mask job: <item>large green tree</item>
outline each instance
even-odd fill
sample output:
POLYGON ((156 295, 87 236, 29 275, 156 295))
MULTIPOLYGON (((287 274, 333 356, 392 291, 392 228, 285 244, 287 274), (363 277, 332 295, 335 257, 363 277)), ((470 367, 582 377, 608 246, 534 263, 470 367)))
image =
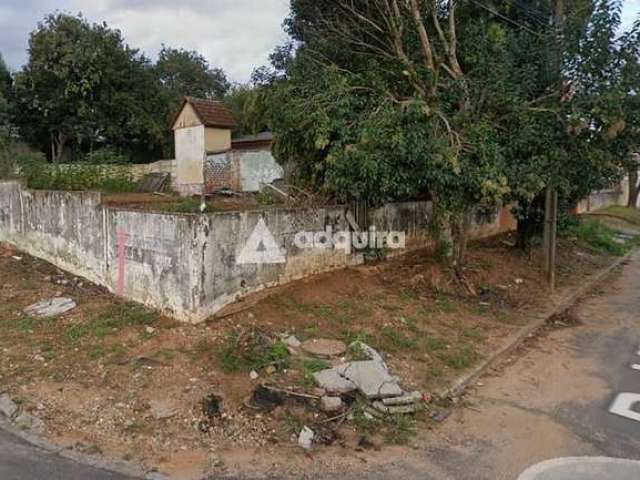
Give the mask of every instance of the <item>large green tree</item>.
POLYGON ((83 151, 106 145, 134 152, 150 152, 159 146, 166 128, 160 116, 156 101, 159 91, 150 61, 126 45, 119 31, 111 29, 105 24, 91 24, 81 17, 57 13, 46 17, 31 34, 29 42, 29 61, 15 77, 16 121, 25 140, 49 153, 51 160, 57 162, 67 155, 70 148, 83 151))

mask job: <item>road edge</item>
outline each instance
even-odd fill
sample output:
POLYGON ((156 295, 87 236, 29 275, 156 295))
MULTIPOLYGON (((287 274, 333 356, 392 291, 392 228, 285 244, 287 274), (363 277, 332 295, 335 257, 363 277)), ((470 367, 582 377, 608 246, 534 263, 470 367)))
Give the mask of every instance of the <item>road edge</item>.
POLYGON ((476 380, 507 355, 518 347, 528 338, 534 334, 547 324, 548 320, 554 316, 562 313, 574 305, 582 298, 591 292, 606 277, 613 271, 629 261, 640 249, 633 249, 610 265, 592 276, 585 284, 561 298, 549 308, 544 309, 539 313, 530 316, 530 321, 516 333, 492 355, 484 360, 468 372, 464 374, 439 391, 436 395, 442 399, 458 397, 476 380))

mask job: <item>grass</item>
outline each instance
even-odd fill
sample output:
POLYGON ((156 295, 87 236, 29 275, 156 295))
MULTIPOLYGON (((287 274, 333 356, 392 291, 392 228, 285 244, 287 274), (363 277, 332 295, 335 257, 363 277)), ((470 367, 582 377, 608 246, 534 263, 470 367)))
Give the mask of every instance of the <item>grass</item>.
POLYGON ((315 385, 314 374, 320 371, 330 368, 330 365, 322 360, 318 359, 308 359, 304 358, 299 360, 296 366, 299 370, 301 374, 300 383, 304 386, 308 387, 312 387, 315 385))
MULTIPOLYGON (((222 346, 218 351, 217 356, 225 373, 234 373, 247 370, 259 370, 272 365, 280 370, 289 367, 290 355, 287 346, 279 340, 268 344, 260 335, 252 334, 245 337, 235 332, 228 332, 222 346)), ((195 347, 199 348, 200 343, 195 347)))
POLYGON ((616 231, 600 222, 596 220, 587 220, 582 222, 571 230, 571 235, 576 237, 579 241, 589 246, 599 252, 615 256, 623 256, 629 249, 631 245, 622 244, 616 241, 616 231))
POLYGON ((634 225, 640 226, 640 210, 621 206, 613 206, 594 212, 597 214, 604 214, 619 218, 624 220, 634 225))

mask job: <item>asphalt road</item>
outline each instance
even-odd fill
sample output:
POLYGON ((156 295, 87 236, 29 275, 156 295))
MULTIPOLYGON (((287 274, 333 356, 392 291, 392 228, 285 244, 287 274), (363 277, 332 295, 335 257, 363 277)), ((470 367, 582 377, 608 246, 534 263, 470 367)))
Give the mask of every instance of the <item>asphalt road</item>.
MULTIPOLYGON (((305 478, 349 479, 484 480, 640 480, 640 468, 635 461, 640 460, 640 421, 632 419, 635 408, 625 417, 609 412, 613 403, 620 393, 640 394, 640 372, 630 367, 640 360, 640 253, 621 270, 612 275, 600 292, 581 302, 576 311, 581 325, 551 331, 539 338, 531 340, 519 351, 481 379, 465 400, 465 406, 457 409, 448 420, 434 430, 421 433, 411 449, 364 453, 349 452, 341 461, 333 459, 330 468, 311 461, 305 478), (579 456, 579 461, 565 459, 579 456)), ((0 431, 0 480, 118 480, 126 478, 80 465, 27 445, 0 431)))
POLYGON ((84 466, 33 446, 10 434, 0 430, 0 479, 5 480, 132 480, 127 477, 90 467, 84 466))

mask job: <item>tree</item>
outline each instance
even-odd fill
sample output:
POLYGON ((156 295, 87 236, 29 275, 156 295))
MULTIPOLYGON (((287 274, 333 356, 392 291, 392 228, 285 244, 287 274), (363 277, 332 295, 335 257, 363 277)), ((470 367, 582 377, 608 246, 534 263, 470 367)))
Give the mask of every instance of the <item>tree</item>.
POLYGON ((270 125, 269 114, 265 96, 266 92, 264 86, 234 85, 224 98, 225 104, 231 109, 238 124, 237 132, 246 135, 255 135, 261 132, 270 130, 270 125))
POLYGON ((231 86, 223 70, 219 68, 211 68, 205 58, 199 52, 172 48, 163 45, 155 67, 160 82, 168 97, 170 103, 169 110, 174 112, 184 96, 191 96, 208 99, 223 98, 231 86))
POLYGON ((476 205, 496 205, 508 191, 504 168, 504 154, 493 119, 483 107, 486 95, 485 73, 491 55, 502 55, 501 38, 488 28, 471 28, 473 22, 486 17, 485 11, 457 2, 405 1, 385 0, 338 2, 333 1, 313 2, 300 0, 292 4, 292 17, 287 23, 293 38, 301 43, 284 80, 276 83, 271 99, 273 128, 276 135, 276 152, 283 161, 295 159, 297 172, 309 182, 333 193, 342 199, 355 199, 374 203, 428 194, 433 198, 439 220, 450 226, 453 237, 453 259, 459 274, 464 264, 468 228, 476 205), (469 55, 461 48, 478 42, 491 48, 469 55))
POLYGON ((58 162, 68 154, 70 147, 82 153, 104 145, 116 146, 131 151, 151 151, 158 146, 166 129, 161 118, 157 117, 157 99, 159 91, 149 60, 126 45, 119 31, 110 29, 106 24, 90 24, 83 18, 60 13, 46 16, 29 38, 29 61, 15 77, 16 121, 24 139, 35 146, 49 152, 52 161, 58 162))
POLYGON ((0 135, 2 130, 7 130, 10 122, 10 103, 12 98, 13 82, 11 74, 0 52, 0 135))

